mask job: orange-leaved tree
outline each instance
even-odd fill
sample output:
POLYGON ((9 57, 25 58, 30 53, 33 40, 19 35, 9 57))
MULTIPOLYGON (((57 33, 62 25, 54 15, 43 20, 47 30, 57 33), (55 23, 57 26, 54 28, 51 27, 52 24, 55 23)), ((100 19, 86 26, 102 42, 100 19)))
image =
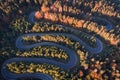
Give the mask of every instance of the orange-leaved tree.
POLYGON ((83 20, 78 20, 76 24, 76 27, 82 27, 83 25, 83 20))
POLYGON ((42 12, 38 11, 35 12, 35 17, 36 19, 40 19, 43 18, 42 12))

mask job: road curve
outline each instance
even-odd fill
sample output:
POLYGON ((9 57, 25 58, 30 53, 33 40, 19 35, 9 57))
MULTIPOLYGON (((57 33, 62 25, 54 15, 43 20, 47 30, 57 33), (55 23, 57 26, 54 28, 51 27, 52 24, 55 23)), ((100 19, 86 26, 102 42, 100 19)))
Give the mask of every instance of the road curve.
MULTIPOLYGON (((85 48, 88 52, 93 53, 98 53, 102 51, 103 47, 103 45, 100 40, 96 38, 96 43, 97 47, 93 48, 89 46, 83 41, 79 38, 72 34, 64 33, 33 33, 29 34, 25 34, 22 36, 18 37, 18 39, 16 41, 16 46, 20 49, 27 49, 35 47, 40 45, 38 44, 42 44, 43 43, 38 43, 27 46, 28 45, 23 45, 22 42, 23 39, 21 38, 24 36, 30 36, 28 37, 33 36, 43 36, 48 34, 49 35, 53 35, 58 36, 56 35, 64 36, 68 37, 76 41, 85 46, 85 48)), ((47 46, 47 43, 46 44, 47 46)))
POLYGON ((36 11, 33 11, 33 13, 32 11, 28 17, 28 21, 33 24, 38 22, 35 21, 35 17, 34 16, 36 11))
MULTIPOLYGON (((102 44, 101 40, 97 39, 99 38, 94 37, 96 41, 96 48, 93 48, 85 43, 84 41, 80 40, 86 48, 86 50, 87 50, 92 53, 100 53, 103 49, 103 42, 102 44)), ((66 30, 71 30, 72 32, 79 33, 80 32, 79 30, 69 27, 61 25, 61 27, 68 29, 66 30)), ((86 37, 92 37, 92 35, 90 35, 84 32, 81 32, 82 33, 86 35, 88 36, 86 37)), ((81 34, 79 34, 79 35, 80 35, 81 34)))
MULTIPOLYGON (((95 48, 93 48, 89 46, 81 40, 79 39, 82 44, 83 42, 83 44, 89 52, 94 53, 100 53, 103 49, 103 44, 99 39, 95 37, 96 41, 96 43, 97 47, 95 48)), ((37 23, 37 20, 36 22, 34 16, 35 12, 34 10, 29 16, 28 18, 29 22, 33 24, 36 23, 37 23)), ((80 31, 73 28, 61 25, 61 27, 62 27, 75 32, 79 32, 80 31)), ((82 32, 83 33, 87 35, 89 36, 87 37, 89 37, 93 36, 86 33, 82 32)), ((100 17, 100 19, 101 19, 101 18, 100 17)))
POLYGON ((97 20, 101 22, 102 21, 104 21, 106 24, 106 30, 108 31, 112 29, 113 27, 113 25, 107 20, 103 18, 97 17, 92 17, 91 20, 97 20))
POLYGON ((43 58, 16 58, 8 59, 7 62, 6 60, 2 66, 1 72, 4 77, 6 80, 15 79, 23 77, 29 77, 27 76, 31 77, 36 78, 36 76, 37 76, 37 78, 41 79, 42 78, 44 80, 52 80, 53 78, 46 74, 39 73, 41 74, 36 73, 32 73, 20 74, 16 74, 9 72, 6 68, 6 64, 8 64, 14 62, 22 62, 20 61, 24 62, 43 63, 51 64, 59 66, 60 68, 69 69, 74 67, 77 63, 77 57, 76 53, 72 50, 68 48, 54 43, 48 42, 37 43, 37 44, 32 46, 32 44, 29 48, 29 46, 24 47, 24 45, 18 45, 23 43, 18 43, 20 38, 18 38, 17 42, 16 40, 16 45, 19 49, 23 48, 21 49, 27 49, 37 46, 41 46, 45 45, 50 46, 55 46, 65 50, 68 55, 70 59, 68 63, 64 63, 53 60, 51 60, 43 58), (38 76, 36 75, 39 75, 40 76, 38 76), (34 74, 35 76, 33 76, 34 74))

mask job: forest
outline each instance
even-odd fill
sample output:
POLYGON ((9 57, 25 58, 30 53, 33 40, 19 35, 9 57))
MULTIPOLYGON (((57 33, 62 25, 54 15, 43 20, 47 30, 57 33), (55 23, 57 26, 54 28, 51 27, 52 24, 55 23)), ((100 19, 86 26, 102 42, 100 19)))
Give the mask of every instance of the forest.
POLYGON ((120 1, 116 0, 0 0, 0 58, 0 80, 120 80, 120 23, 120 1))

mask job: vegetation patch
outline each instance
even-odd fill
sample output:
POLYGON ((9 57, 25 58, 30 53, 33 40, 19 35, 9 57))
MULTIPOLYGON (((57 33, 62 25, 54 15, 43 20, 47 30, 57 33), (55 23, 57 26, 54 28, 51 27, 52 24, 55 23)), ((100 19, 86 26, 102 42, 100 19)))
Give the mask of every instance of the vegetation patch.
POLYGON ((17 51, 16 56, 27 57, 25 58, 30 57, 39 57, 37 58, 42 57, 47 57, 48 58, 57 60, 58 58, 58 62, 60 59, 61 61, 68 60, 69 56, 67 55, 66 51, 65 51, 62 49, 58 48, 54 46, 38 46, 40 47, 36 47, 28 51, 24 51, 18 52, 17 51))
POLYGON ((66 72, 58 67, 57 67, 53 65, 45 64, 46 63, 42 64, 32 63, 18 62, 20 63, 16 62, 18 63, 14 62, 12 63, 6 65, 6 66, 9 71, 14 73, 19 74, 29 73, 33 74, 37 72, 40 73, 42 73, 50 75, 55 79, 53 80, 64 79, 65 79, 67 75, 66 73, 68 72, 66 72))

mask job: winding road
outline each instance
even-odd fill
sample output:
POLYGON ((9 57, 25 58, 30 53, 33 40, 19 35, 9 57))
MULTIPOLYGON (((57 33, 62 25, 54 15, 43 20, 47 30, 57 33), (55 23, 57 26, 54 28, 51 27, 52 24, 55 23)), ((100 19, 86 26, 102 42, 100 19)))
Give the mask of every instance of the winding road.
MULTIPOLYGON (((101 51, 103 47, 101 46, 103 46, 101 42, 98 39, 96 40, 97 44, 98 47, 94 48, 89 47, 89 46, 80 39, 77 37, 71 34, 63 33, 34 33, 30 34, 25 34, 22 36, 18 37, 18 39, 16 41, 16 47, 22 50, 24 49, 26 50, 34 47, 47 45, 48 46, 55 46, 65 50, 69 56, 70 59, 68 63, 67 64, 52 60, 41 58, 14 58, 10 59, 5 62, 4 63, 2 67, 2 71, 1 69, 2 75, 7 79, 5 80, 16 79, 23 77, 28 77, 28 74, 30 78, 31 77, 36 78, 36 76, 35 74, 37 73, 34 73, 35 76, 32 76, 34 75, 30 73, 22 74, 16 74, 12 73, 7 70, 6 69, 6 64, 8 64, 14 62, 31 62, 44 63, 53 64, 65 69, 69 69, 74 67, 76 65, 77 61, 77 57, 76 53, 72 50, 68 48, 61 45, 55 44, 57 43, 47 42, 43 42, 30 45, 24 45, 22 42, 24 36, 42 36, 47 34, 52 35, 59 35, 63 36, 63 35, 73 39, 79 42, 85 46, 86 50, 90 51, 91 52, 97 52, 101 51)), ((38 73, 37 74, 38 74, 37 78, 41 79, 50 80, 54 79, 53 78, 46 74, 38 73)))
MULTIPOLYGON (((96 40, 96 48, 93 48, 89 46, 84 42, 80 39, 77 38, 76 40, 77 40, 87 48, 85 49, 92 53, 98 53, 102 51, 103 49, 103 44, 102 43, 98 38, 94 37, 96 40)), ((33 23, 37 23, 37 22, 34 17, 35 11, 33 11, 29 16, 28 20, 30 21, 28 22, 35 24, 33 23)), ((74 32, 76 33, 80 32, 80 31, 71 27, 69 27, 61 25, 61 27, 74 32)), ((88 35, 86 36, 91 37, 93 35, 90 35, 84 32, 81 33, 88 35)), ((72 35, 73 37, 74 37, 74 35, 72 35)), ((101 18, 100 17, 100 19, 101 19, 101 18)), ((110 25, 110 27, 111 27, 111 26, 110 25)), ((68 35, 69 35, 69 34, 68 33, 68 35)), ((73 38, 73 39, 74 39, 74 38, 73 38)))
MULTIPOLYGON (((102 42, 98 39, 96 37, 96 43, 97 47, 95 48, 93 48, 89 46, 83 41, 79 38, 72 34, 64 33, 33 33, 29 34, 25 34, 22 36, 18 37, 18 39, 16 41, 16 47, 20 49, 29 49, 40 45, 43 43, 39 43, 27 46, 28 45, 23 45, 22 42, 24 36, 30 36, 28 37, 35 36, 39 36, 52 35, 57 36, 57 35, 61 36, 65 36, 76 41, 85 46, 85 49, 91 53, 98 53, 102 51, 103 47, 103 46, 102 42)), ((48 45, 48 43, 45 44, 48 45)))
POLYGON ((97 17, 92 17, 91 20, 93 20, 101 22, 102 21, 103 23, 103 20, 106 24, 106 30, 108 31, 112 29, 113 27, 113 25, 107 20, 103 18, 97 17))
MULTIPOLYGON (((11 73, 11 72, 7 70, 6 65, 13 62, 22 62, 20 61, 27 62, 44 63, 56 65, 60 67, 61 68, 66 69, 70 69, 74 67, 77 63, 78 62, 76 53, 72 50, 64 46, 51 42, 42 42, 34 44, 29 45, 25 45, 22 43, 23 37, 24 36, 35 36, 39 35, 40 36, 48 34, 49 35, 59 35, 66 36, 77 41, 81 44, 85 46, 85 49, 91 53, 98 53, 102 51, 103 49, 103 45, 101 41, 97 38, 95 36, 96 42, 96 48, 91 47, 88 45, 86 43, 76 36, 72 34, 64 33, 33 33, 29 34, 25 34, 21 36, 18 37, 16 41, 16 47, 20 49, 21 50, 26 50, 34 47, 41 46, 45 46, 43 45, 50 46, 55 46, 59 48, 64 49, 68 55, 70 59, 67 63, 57 62, 59 61, 52 60, 45 58, 21 58, 21 57, 9 59, 7 61, 6 60, 2 66, 1 72, 3 76, 6 80, 15 80, 19 78, 36 78, 46 80, 53 80, 53 79, 50 75, 41 73, 29 73, 19 74, 11 73)), ((35 11, 33 12, 29 15, 29 22, 35 24, 33 23, 37 23, 34 18, 35 11)), ((60 25, 62 26, 60 27, 62 27, 75 32, 79 32, 79 30, 74 29, 70 27, 60 25)), ((109 31, 112 27, 112 26, 108 21, 108 23, 106 27, 109 31)), ((92 36, 86 33, 85 34, 89 37, 90 37, 92 36)))
POLYGON ((68 63, 67 64, 65 63, 60 62, 53 60, 51 60, 43 58, 16 58, 8 59, 7 62, 6 60, 2 66, 2 71, 1 69, 2 74, 6 80, 8 80, 13 79, 11 80, 15 79, 15 80, 22 77, 29 77, 27 76, 31 77, 36 78, 36 76, 37 76, 37 78, 45 80, 53 80, 52 77, 48 76, 50 75, 40 73, 40 74, 38 73, 37 72, 38 76, 36 75, 35 74, 37 73, 34 73, 30 74, 32 73, 18 74, 17 74, 9 72, 6 68, 6 65, 13 62, 22 62, 20 61, 24 62, 43 63, 51 64, 59 66, 60 68, 67 69, 73 68, 76 64, 77 62, 77 57, 76 53, 72 50, 66 47, 53 43, 49 42, 45 42, 39 43, 32 45, 28 46, 24 46, 21 41, 23 39, 19 38, 18 38, 16 42, 16 46, 20 49, 23 48, 21 49, 26 49, 31 48, 37 46, 45 46, 43 45, 51 46, 55 46, 65 50, 68 55, 70 59, 68 63), (35 75, 34 77, 33 75, 34 75, 35 75))

